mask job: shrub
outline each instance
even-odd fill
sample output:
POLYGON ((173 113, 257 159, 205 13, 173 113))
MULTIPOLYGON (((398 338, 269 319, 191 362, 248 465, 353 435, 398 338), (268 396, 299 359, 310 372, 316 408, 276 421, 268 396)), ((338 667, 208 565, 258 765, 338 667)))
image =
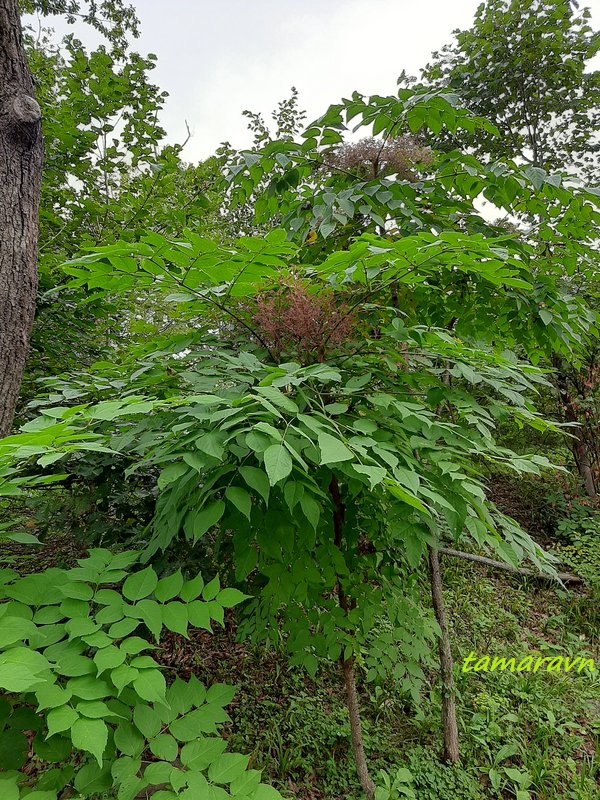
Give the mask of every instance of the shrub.
POLYGON ((0 571, 0 706, 0 797, 13 800, 28 796, 33 800, 54 800, 67 787, 82 798, 115 788, 118 800, 133 800, 141 791, 157 800, 199 797, 263 800, 280 797, 275 789, 260 783, 260 771, 248 769, 249 756, 226 752, 227 742, 217 735, 219 725, 230 720, 225 708, 231 702, 236 687, 216 683, 207 688, 193 676, 187 683, 177 678, 168 687, 159 663, 150 655, 164 627, 185 636, 189 625, 211 630, 211 621, 223 624, 224 610, 246 599, 236 589, 221 589, 218 576, 205 585, 201 575, 185 581, 180 570, 160 580, 152 567, 140 568, 138 553, 95 549, 72 570, 51 569, 21 578, 9 568, 0 571))

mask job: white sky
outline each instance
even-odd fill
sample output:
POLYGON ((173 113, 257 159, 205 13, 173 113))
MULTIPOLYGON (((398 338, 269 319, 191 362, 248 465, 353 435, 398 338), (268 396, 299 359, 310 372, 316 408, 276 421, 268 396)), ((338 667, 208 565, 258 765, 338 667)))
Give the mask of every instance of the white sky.
MULTIPOLYGON (((159 64, 150 78, 169 94, 162 121, 171 141, 184 141, 186 119, 193 134, 183 156, 190 162, 207 157, 225 139, 237 147, 247 146, 251 140, 242 110, 261 111, 267 120, 279 101, 289 96, 291 86, 296 86, 300 94, 300 106, 308 111, 308 121, 322 113, 330 105, 355 90, 365 93, 389 94, 395 91, 397 77, 403 69, 418 76, 433 51, 451 41, 453 29, 470 27, 479 0, 216 0, 133 0, 141 23, 141 36, 133 46, 140 53, 155 52, 159 64)), ((588 0, 596 29, 600 24, 600 0, 588 0)), ((91 40, 79 24, 74 31, 86 43, 91 40)), ((72 27, 55 22, 57 33, 72 27)))

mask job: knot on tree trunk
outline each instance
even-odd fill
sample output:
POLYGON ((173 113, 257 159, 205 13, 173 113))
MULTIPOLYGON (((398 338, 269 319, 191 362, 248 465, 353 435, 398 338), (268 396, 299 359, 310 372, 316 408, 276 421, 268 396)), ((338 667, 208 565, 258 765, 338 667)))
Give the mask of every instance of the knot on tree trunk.
POLYGON ((29 95, 25 94, 17 94, 12 101, 11 117, 13 138, 28 146, 32 146, 37 139, 40 131, 41 115, 41 110, 39 105, 35 99, 29 95))
POLYGON ((18 94, 13 101, 13 114, 16 121, 22 124, 36 124, 40 122, 41 118, 41 110, 39 105, 33 97, 25 94, 18 94))

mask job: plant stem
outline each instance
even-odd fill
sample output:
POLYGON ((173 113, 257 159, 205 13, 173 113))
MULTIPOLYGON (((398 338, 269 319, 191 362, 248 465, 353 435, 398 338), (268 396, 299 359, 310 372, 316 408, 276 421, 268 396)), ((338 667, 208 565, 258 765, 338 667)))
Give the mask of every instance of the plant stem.
MULTIPOLYGON (((354 657, 344 658, 343 652, 340 661, 344 681, 351 732, 352 747, 358 776, 361 786, 368 800, 374 800, 375 792, 375 785, 369 773, 364 747, 354 667, 354 657)), ((334 543, 341 552, 343 541, 343 530, 345 515, 345 507, 341 499, 338 481, 333 475, 328 489, 333 502, 334 543)), ((351 607, 340 581, 338 579, 338 602, 343 611, 347 614, 351 607)))
POLYGON ((354 669, 354 658, 341 659, 341 663, 345 686, 350 723, 353 754, 355 759, 358 777, 362 788, 368 800, 373 800, 375 793, 375 786, 370 776, 364 749, 359 708, 354 669))
POLYGON ((443 753, 443 760, 453 764, 459 761, 459 748, 453 664, 448 626, 444 602, 440 567, 437 549, 428 546, 429 571, 432 599, 435 614, 441 634, 438 640, 438 646, 442 687, 442 720, 444 748, 443 753))

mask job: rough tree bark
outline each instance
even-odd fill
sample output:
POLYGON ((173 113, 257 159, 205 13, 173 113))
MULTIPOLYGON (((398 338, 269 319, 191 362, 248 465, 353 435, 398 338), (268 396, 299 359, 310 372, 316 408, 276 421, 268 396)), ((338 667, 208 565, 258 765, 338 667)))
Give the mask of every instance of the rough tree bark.
POLYGON ((0 0, 0 437, 8 434, 11 428, 28 351, 35 310, 37 289, 37 261, 38 219, 43 153, 40 109, 34 97, 34 84, 26 62, 17 0, 0 0))
MULTIPOLYGON (((359 780, 367 800, 374 800, 375 792, 375 785, 370 776, 363 743, 362 730, 353 658, 345 659, 343 653, 339 660, 344 680, 351 732, 352 747, 359 780)), ((341 498, 338 482, 334 475, 331 481, 329 488, 334 510, 333 516, 335 545, 342 551, 343 547, 343 531, 345 516, 345 508, 341 498)), ((338 582, 338 602, 343 611, 347 614, 351 608, 351 606, 340 582, 338 582)))
POLYGON ((562 407, 564 417, 567 422, 573 423, 573 427, 569 431, 572 437, 570 443, 574 461, 583 483, 587 495, 594 499, 597 495, 596 481, 589 456, 585 429, 581 424, 577 413, 575 401, 569 389, 569 380, 566 374, 562 371, 559 363, 555 360, 554 364, 556 371, 556 383, 562 407))
POLYGON ((439 657, 442 686, 442 702, 443 752, 443 760, 452 764, 459 761, 459 746, 453 666, 449 632, 443 596, 443 589, 437 548, 428 547, 429 572, 433 606, 435 614, 441 633, 438 642, 439 657))

